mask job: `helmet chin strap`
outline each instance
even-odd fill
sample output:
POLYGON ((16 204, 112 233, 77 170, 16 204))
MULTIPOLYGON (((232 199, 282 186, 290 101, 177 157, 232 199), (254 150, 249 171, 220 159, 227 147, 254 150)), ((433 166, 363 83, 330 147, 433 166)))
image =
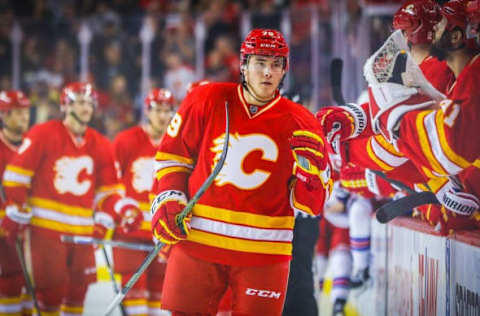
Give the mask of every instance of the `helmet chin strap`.
POLYGON ((75 112, 71 111, 69 114, 80 124, 82 125, 86 125, 90 122, 89 121, 85 122, 86 121, 81 120, 75 112))

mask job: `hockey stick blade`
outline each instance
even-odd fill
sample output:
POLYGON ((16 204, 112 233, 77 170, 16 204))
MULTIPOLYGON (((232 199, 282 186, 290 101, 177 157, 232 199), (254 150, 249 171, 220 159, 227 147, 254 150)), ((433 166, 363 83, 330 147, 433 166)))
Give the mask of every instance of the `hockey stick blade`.
POLYGON ((428 204, 437 204, 439 203, 434 193, 430 192, 419 192, 404 197, 397 200, 392 201, 380 207, 376 212, 376 216, 377 220, 381 223, 387 223, 396 217, 409 213, 413 208, 423 205, 428 204))
POLYGON ((342 59, 338 58, 334 58, 331 62, 330 67, 330 76, 332 96, 333 100, 339 105, 343 105, 346 103, 342 92, 342 79, 343 63, 342 59))
MULTIPOLYGON (((225 134, 225 138, 221 155, 212 172, 195 194, 190 200, 182 211, 177 217, 177 224, 181 223, 186 216, 190 213, 196 203, 212 183, 223 167, 227 155, 229 143, 229 123, 228 102, 225 102, 225 117, 226 123, 225 134)), ((149 253, 135 273, 132 276, 122 289, 120 293, 118 293, 108 307, 104 315, 107 316, 111 314, 116 307, 124 298, 130 289, 136 282, 157 255, 160 250, 166 245, 160 242, 155 245, 153 250, 149 253)))

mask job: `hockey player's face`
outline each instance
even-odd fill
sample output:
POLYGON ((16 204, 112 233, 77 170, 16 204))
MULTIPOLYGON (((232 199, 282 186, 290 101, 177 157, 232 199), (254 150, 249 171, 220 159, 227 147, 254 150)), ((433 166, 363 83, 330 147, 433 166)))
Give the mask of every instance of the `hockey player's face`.
POLYGON ((165 105, 160 105, 151 108, 147 113, 148 120, 154 130, 162 135, 164 133, 172 117, 172 111, 169 106, 165 105))
POLYGON ((93 114, 94 109, 94 105, 91 99, 91 98, 80 96, 78 96, 78 97, 75 101, 71 102, 68 106, 68 110, 72 115, 77 117, 78 119, 86 124, 86 123, 90 122, 91 119, 93 114))
POLYGON ((446 30, 447 22, 446 18, 444 16, 441 21, 434 26, 434 38, 432 42, 432 45, 430 49, 430 55, 442 61, 446 59, 448 52, 451 49, 450 32, 446 30))
POLYGON ((4 114, 3 119, 4 126, 12 132, 19 135, 24 134, 28 130, 30 114, 30 108, 17 108, 11 110, 4 114))
POLYGON ((274 57, 268 56, 252 55, 249 59, 245 70, 244 71, 245 78, 251 89, 253 89, 256 95, 263 99, 267 99, 273 97, 285 73, 284 66, 284 59, 281 57, 274 57))

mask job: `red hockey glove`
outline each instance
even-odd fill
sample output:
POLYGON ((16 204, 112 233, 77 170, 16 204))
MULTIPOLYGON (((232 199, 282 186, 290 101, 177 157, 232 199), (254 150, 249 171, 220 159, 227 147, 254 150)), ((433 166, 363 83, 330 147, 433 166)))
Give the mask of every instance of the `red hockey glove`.
POLYGON ((328 143, 331 144, 333 151, 338 154, 339 152, 338 146, 340 142, 346 139, 356 137, 362 133, 366 127, 367 123, 367 118, 363 109, 355 104, 348 104, 341 106, 328 106, 321 109, 316 115, 316 116, 323 128, 323 131, 328 143))
POLYGON ((434 205, 425 205, 417 208, 418 211, 420 211, 422 218, 427 221, 430 225, 434 226, 436 231, 438 231, 441 235, 445 236, 451 234, 453 231, 458 230, 473 229, 477 228, 477 221, 471 216, 466 216, 457 214, 446 209, 443 205, 436 204, 434 205))
POLYGON ((29 210, 21 210, 19 206, 15 204, 8 204, 5 209, 6 211, 6 215, 3 219, 1 224, 1 228, 8 243, 14 244, 16 240, 23 232, 30 221, 32 214, 29 210))
POLYGON ((375 133, 380 133, 391 143, 395 145, 398 138, 398 132, 401 118, 408 112, 426 108, 434 105, 436 103, 430 97, 420 94, 416 88, 410 88, 397 83, 386 82, 368 87, 370 113, 372 121, 372 128, 375 133))
POLYGON ((123 198, 115 203, 114 208, 115 213, 120 217, 116 221, 119 225, 119 229, 124 233, 132 232, 139 229, 143 220, 143 212, 139 209, 137 201, 130 198, 123 198))
POLYGON ((186 205, 187 201, 185 194, 183 192, 175 190, 168 190, 170 191, 165 191, 156 196, 152 203, 151 209, 152 215, 152 231, 155 238, 165 244, 174 244, 186 239, 190 231, 191 212, 180 224, 181 228, 177 224, 177 217, 186 205))
POLYGON ((340 171, 340 183, 343 189, 353 193, 359 194, 367 198, 372 198, 373 196, 372 192, 369 190, 365 176, 365 168, 349 164, 343 167, 340 171))
POLYGON ((295 160, 294 175, 301 181, 305 183, 308 189, 315 190, 319 188, 327 182, 330 178, 330 170, 323 141, 320 136, 312 132, 303 130, 294 131, 290 140, 290 144, 293 156, 295 160))

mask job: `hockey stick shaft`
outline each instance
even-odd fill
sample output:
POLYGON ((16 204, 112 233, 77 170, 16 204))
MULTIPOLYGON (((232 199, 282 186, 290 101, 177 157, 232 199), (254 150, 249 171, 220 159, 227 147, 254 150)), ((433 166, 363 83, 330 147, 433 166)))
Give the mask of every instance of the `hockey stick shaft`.
POLYGON ((423 205, 430 204, 437 204, 439 203, 434 193, 426 191, 427 192, 415 192, 415 194, 406 196, 397 200, 394 200, 385 204, 379 208, 376 212, 376 216, 377 220, 381 223, 387 223, 397 217, 403 215, 408 214, 412 209, 423 205))
MULTIPOLYGON (((221 170, 224 164, 227 155, 229 142, 229 125, 228 102, 225 102, 225 117, 226 121, 225 138, 221 155, 212 172, 195 194, 190 200, 182 211, 177 217, 177 225, 181 226, 183 220, 192 210, 194 206, 200 198, 212 183, 221 170)), ((105 315, 108 316, 123 299, 131 288, 136 282, 157 255, 160 250, 166 245, 162 243, 158 243, 150 253, 146 257, 141 265, 135 273, 116 296, 106 310, 105 315)))
POLYGON ((86 245, 98 245, 109 246, 128 249, 140 251, 152 251, 155 246, 141 243, 134 243, 121 241, 107 240, 84 236, 79 236, 61 235, 62 242, 86 245))
MULTIPOLYGON (((112 264, 110 262, 110 258, 109 260, 108 254, 104 246, 102 246, 102 251, 105 261, 109 274, 111 282, 112 282, 113 286, 114 293, 117 294, 121 291, 120 290, 116 282, 112 264)), ((125 307, 121 302, 120 304, 120 308, 122 316, 126 316, 127 314, 125 308, 125 307)))
POLYGON ((31 279, 27 269, 26 263, 22 248, 22 241, 19 236, 15 242, 15 246, 17 254, 21 267, 24 276, 26 288, 28 293, 31 295, 34 305, 35 309, 36 309, 39 316, 41 316, 40 308, 39 305, 38 301, 36 297, 35 290, 32 279, 31 279))
POLYGON ((338 58, 334 58, 331 63, 330 68, 330 76, 332 96, 334 101, 339 105, 342 105, 346 103, 342 92, 342 79, 343 63, 342 59, 338 58))

